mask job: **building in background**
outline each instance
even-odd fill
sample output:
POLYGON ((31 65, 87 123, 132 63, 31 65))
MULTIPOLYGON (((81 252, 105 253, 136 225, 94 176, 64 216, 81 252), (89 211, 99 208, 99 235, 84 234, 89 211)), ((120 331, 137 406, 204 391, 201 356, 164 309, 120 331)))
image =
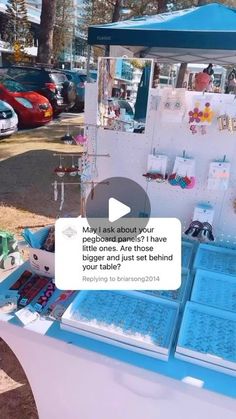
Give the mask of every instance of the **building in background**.
MULTIPOLYGON (((87 47, 86 41, 81 34, 79 28, 81 23, 83 8, 83 0, 74 0, 74 19, 72 23, 73 35, 71 45, 63 53, 61 58, 60 65, 68 68, 81 67, 85 67, 87 47)), ((26 0, 28 18, 31 24, 31 29, 34 39, 34 46, 26 49, 30 60, 34 62, 37 55, 38 40, 41 9, 41 0, 26 0)), ((3 40, 3 36, 6 6, 7 0, 1 0, 0 3, 0 64, 7 64, 12 51, 8 44, 3 40)))
POLYGON ((86 64, 87 44, 86 40, 81 33, 80 29, 81 25, 81 22, 83 18, 83 0, 74 0, 74 18, 72 24, 73 35, 71 44, 69 48, 65 51, 64 51, 62 55, 61 64, 65 63, 65 68, 75 68, 73 67, 81 68, 85 68, 86 64))

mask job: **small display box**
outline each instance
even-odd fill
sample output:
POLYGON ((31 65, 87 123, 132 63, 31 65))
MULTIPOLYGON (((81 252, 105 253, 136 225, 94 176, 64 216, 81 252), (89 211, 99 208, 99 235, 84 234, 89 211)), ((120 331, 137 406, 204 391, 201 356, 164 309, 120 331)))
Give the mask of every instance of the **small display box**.
POLYGON ((194 269, 198 269, 209 270, 215 272, 221 273, 223 274, 236 276, 236 251, 228 248, 223 247, 219 247, 206 244, 200 244, 198 248, 194 262, 194 269))
POLYGON ((182 322, 175 354, 177 358, 183 359, 191 363, 200 365, 232 375, 236 375, 236 313, 207 306, 193 302, 187 302, 182 322))
POLYGON ((194 244, 187 241, 182 241, 182 268, 185 269, 190 269, 192 261, 194 249, 194 244))
POLYGON ((219 273, 202 270, 198 269, 195 276, 193 288, 191 298, 192 301, 203 304, 208 305, 213 307, 232 311, 236 313, 236 277, 219 273))
POLYGON ((87 336, 97 340, 102 341, 153 357, 168 360, 175 334, 178 317, 178 305, 172 302, 163 300, 156 297, 135 292, 103 291, 81 291, 63 315, 61 326, 64 329, 87 336))
POLYGON ((184 270, 183 272, 182 270, 181 281, 181 286, 176 290, 151 290, 137 291, 155 297, 157 297, 165 299, 176 302, 177 303, 182 307, 188 298, 190 293, 191 286, 192 280, 191 282, 191 277, 188 270, 184 270))

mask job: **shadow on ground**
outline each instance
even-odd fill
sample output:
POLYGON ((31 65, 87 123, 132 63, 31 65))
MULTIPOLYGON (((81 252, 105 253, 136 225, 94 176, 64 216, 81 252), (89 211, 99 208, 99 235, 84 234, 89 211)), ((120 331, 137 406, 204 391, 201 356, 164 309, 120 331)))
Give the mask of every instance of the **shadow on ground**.
MULTIPOLYGON (((48 217, 55 218, 59 215, 60 197, 60 187, 58 193, 58 202, 54 202, 53 189, 52 183, 56 180, 61 183, 61 179, 54 172, 55 167, 59 166, 59 158, 53 156, 53 151, 45 150, 33 150, 8 158, 0 162, 0 204, 7 206, 12 206, 17 209, 21 209, 36 214, 48 217)), ((78 216, 80 209, 80 185, 69 185, 65 187, 65 202, 60 216, 78 216)), ((68 174, 63 177, 64 182, 80 182, 79 176, 71 178, 68 174)), ((67 156, 63 161, 63 165, 70 167, 72 163, 71 157, 67 156)), ((34 140, 38 134, 34 132, 34 140)))
POLYGON ((13 389, 9 388, 8 391, 4 392, 0 395, 0 417, 6 419, 38 419, 37 409, 33 395, 31 389, 24 372, 19 362, 16 357, 4 341, 0 337, 0 351, 1 355, 0 364, 0 368, 6 373, 8 377, 16 382, 21 384, 21 386, 13 389))
POLYGON ((64 151, 76 152, 80 151, 78 146, 69 146, 64 144, 60 139, 69 131, 70 135, 76 136, 81 128, 81 123, 74 123, 69 125, 63 120, 60 124, 56 124, 38 128, 40 129, 36 129, 22 132, 15 134, 9 138, 4 139, 0 139, 0 160, 6 159, 14 155, 22 153, 22 152, 34 149, 48 149, 52 150, 66 152, 64 151))

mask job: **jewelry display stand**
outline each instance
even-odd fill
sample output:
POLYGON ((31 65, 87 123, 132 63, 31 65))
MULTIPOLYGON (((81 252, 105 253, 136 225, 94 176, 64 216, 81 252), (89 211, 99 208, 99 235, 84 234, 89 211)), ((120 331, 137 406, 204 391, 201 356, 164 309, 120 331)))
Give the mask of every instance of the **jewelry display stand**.
MULTIPOLYGON (((145 133, 138 133, 109 131, 97 125, 97 111, 91 98, 97 98, 97 83, 87 83, 86 90, 85 123, 88 140, 87 153, 90 163, 89 177, 80 179, 83 214, 85 215, 84 202, 94 184, 114 176, 126 177, 135 181, 147 191, 152 206, 152 217, 176 217, 181 220, 184 233, 191 223, 195 208, 201 204, 208 205, 214 208, 213 227, 215 244, 200 244, 198 239, 183 241, 182 265, 183 271, 183 293, 151 295, 144 292, 142 299, 146 301, 164 301, 160 304, 173 308, 178 306, 179 317, 168 324, 175 325, 164 351, 159 345, 158 351, 164 355, 165 361, 126 349, 130 345, 136 346, 138 342, 127 338, 124 346, 111 344, 117 337, 111 329, 99 333, 91 326, 88 334, 88 321, 72 318, 69 308, 61 322, 48 319, 43 316, 25 327, 12 315, 0 315, 1 336, 10 346, 23 366, 33 391, 40 419, 56 418, 107 419, 128 419, 187 418, 196 419, 209 417, 235 419, 236 399, 235 377, 226 371, 228 361, 220 359, 221 371, 209 369, 213 357, 217 361, 217 354, 232 358, 231 371, 235 371, 234 349, 209 342, 209 353, 202 355, 204 348, 199 344, 206 325, 209 329, 214 322, 215 333, 219 339, 219 331, 224 332, 220 325, 227 325, 227 333, 230 337, 232 325, 235 325, 235 314, 228 311, 228 307, 213 307, 209 304, 199 308, 203 302, 195 301, 202 294, 195 286, 195 279, 199 280, 199 270, 214 272, 236 278, 235 262, 236 230, 234 202, 235 198, 236 164, 236 132, 219 129, 217 119, 224 103, 234 98, 228 95, 185 92, 185 111, 180 122, 179 115, 167 124, 161 113, 161 89, 150 89, 145 133), (151 154, 168 156, 165 172, 171 175, 176 157, 183 159, 194 159, 194 174, 192 164, 190 174, 181 172, 181 177, 195 177, 196 182, 193 188, 174 186, 167 179, 163 182, 150 181, 144 177, 151 154), (224 163, 231 162, 230 174, 226 188, 208 189, 209 166, 215 160, 224 163), (211 122, 206 121, 204 128, 190 129, 189 113, 200 96, 205 107, 209 101, 214 116, 211 122), (196 318, 198 328, 195 334, 190 334, 190 324, 193 330, 196 318), (211 316, 221 317, 218 324, 211 316), (190 350, 193 340, 196 346, 190 350), (191 294, 192 283, 195 291, 191 294)), ((24 264, 1 284, 7 289, 29 265, 24 264)), ((80 293, 74 300, 77 309, 86 295, 80 293)), ((224 280, 225 288, 232 286, 230 280, 224 280)), ((134 292, 134 299, 138 298, 139 292, 134 292)), ((147 350, 153 350, 153 345, 147 346, 147 350)), ((61 293, 57 290, 54 299, 61 293)))

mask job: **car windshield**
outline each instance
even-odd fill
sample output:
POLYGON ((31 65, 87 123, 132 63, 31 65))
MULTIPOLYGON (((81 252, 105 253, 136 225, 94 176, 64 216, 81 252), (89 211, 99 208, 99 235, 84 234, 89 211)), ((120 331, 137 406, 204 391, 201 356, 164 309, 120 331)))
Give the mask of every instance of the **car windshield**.
POLYGON ((79 81, 83 83, 86 82, 87 76, 85 75, 80 74, 78 77, 79 81))
POLYGON ((63 84, 66 80, 67 82, 67 79, 65 75, 65 74, 59 72, 55 72, 50 74, 51 78, 55 84, 63 84))
POLYGON ((120 107, 121 108, 125 108, 127 114, 131 116, 133 116, 133 111, 130 105, 127 101, 123 100, 119 100, 117 101, 120 107))
POLYGON ((15 93, 16 92, 25 92, 29 90, 24 86, 13 79, 8 77, 1 77, 0 75, 0 84, 2 84, 5 88, 11 92, 15 93))

